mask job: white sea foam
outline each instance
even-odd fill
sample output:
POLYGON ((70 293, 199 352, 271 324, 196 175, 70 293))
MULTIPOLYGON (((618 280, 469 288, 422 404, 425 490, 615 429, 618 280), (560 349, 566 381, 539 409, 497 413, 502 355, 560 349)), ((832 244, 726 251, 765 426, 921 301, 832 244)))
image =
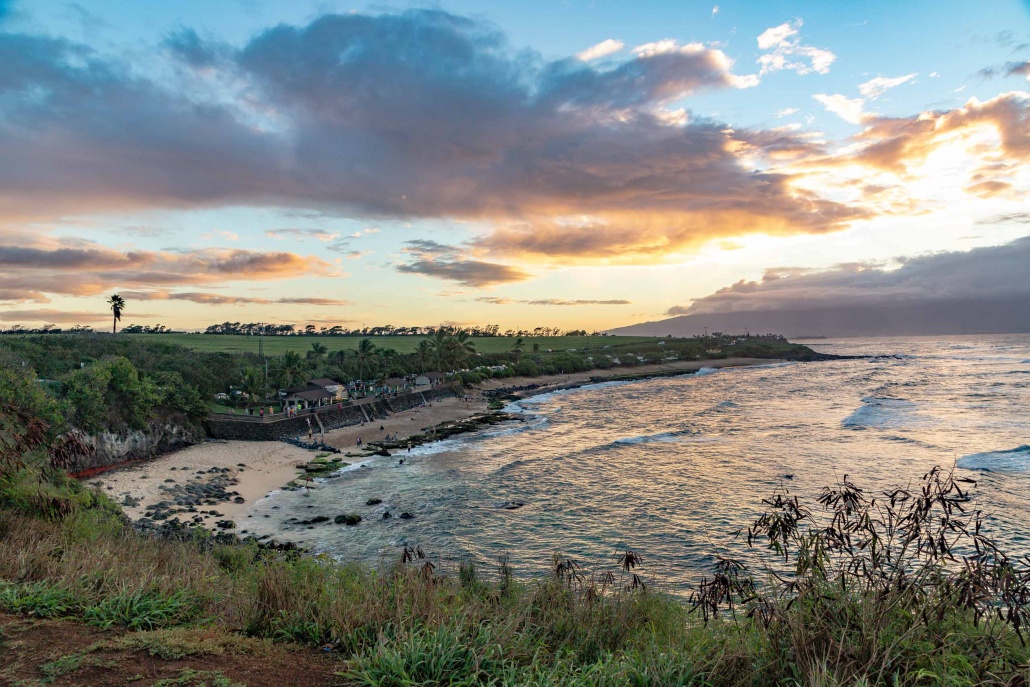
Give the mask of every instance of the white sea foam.
POLYGON ((565 389, 561 389, 528 397, 517 401, 515 405, 520 406, 540 404, 574 392, 594 390, 625 385, 641 381, 649 381, 647 380, 621 380, 617 381, 599 382, 565 389))
POLYGON ((655 443, 675 444, 688 443, 702 443, 715 442, 721 440, 716 436, 706 436, 696 430, 679 430, 645 435, 625 437, 614 440, 608 447, 619 445, 635 445, 655 443))
POLYGON ((1030 445, 1022 445, 1013 449, 1001 451, 976 453, 964 456, 957 461, 958 467, 970 470, 978 470, 1004 472, 1025 472, 1030 471, 1030 445))
POLYGON ((871 396, 861 399, 863 404, 842 420, 842 426, 859 429, 870 428, 881 429, 905 427, 913 424, 914 418, 911 410, 916 407, 916 403, 903 399, 871 396))

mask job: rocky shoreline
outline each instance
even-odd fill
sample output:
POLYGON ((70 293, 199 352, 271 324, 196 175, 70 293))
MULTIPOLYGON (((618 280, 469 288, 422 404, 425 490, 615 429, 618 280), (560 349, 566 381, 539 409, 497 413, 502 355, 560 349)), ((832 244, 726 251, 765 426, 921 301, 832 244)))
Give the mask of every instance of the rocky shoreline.
MULTIPOLYGON (((141 515, 132 520, 138 530, 164 537, 181 537, 183 529, 202 528, 220 536, 228 535, 245 540, 254 540, 265 546, 280 549, 288 544, 293 549, 298 549, 295 544, 279 541, 272 535, 254 536, 224 512, 227 505, 240 505, 246 503, 244 496, 236 489, 250 467, 242 462, 230 467, 211 466, 205 469, 194 470, 172 466, 167 469, 189 476, 165 478, 157 488, 162 498, 145 505, 127 493, 121 495, 120 505, 127 509, 142 509, 141 515)), ((413 447, 442 440, 505 422, 525 420, 521 416, 497 411, 490 411, 459 420, 446 420, 402 438, 369 441, 361 452, 348 452, 343 456, 355 463, 378 456, 392 456, 391 451, 406 451, 409 446, 413 447)), ((309 461, 296 463, 297 476, 279 487, 288 491, 320 488, 339 474, 339 470, 353 464, 324 452, 309 461)), ((283 523, 288 526, 305 526, 309 529, 322 524, 355 526, 362 522, 362 517, 355 513, 319 514, 305 520, 293 518, 283 523)), ((387 510, 380 518, 413 519, 416 515, 406 511, 395 515, 387 510)))

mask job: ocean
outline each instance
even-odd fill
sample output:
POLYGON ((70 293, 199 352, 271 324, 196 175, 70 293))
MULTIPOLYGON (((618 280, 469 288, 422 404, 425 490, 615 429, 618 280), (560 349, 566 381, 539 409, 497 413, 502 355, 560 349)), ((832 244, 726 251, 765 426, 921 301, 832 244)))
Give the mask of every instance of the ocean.
POLYGON ((631 548, 643 557, 646 573, 662 588, 681 594, 711 569, 715 555, 742 555, 745 541, 733 535, 761 512, 763 499, 782 486, 813 504, 821 489, 846 477, 872 492, 915 483, 932 467, 955 468, 962 476, 976 479, 975 506, 988 514, 987 527, 1008 553, 1030 553, 1030 335, 817 340, 808 343, 816 351, 873 358, 710 370, 680 377, 600 384, 533 397, 508 407, 523 421, 417 448, 409 454, 372 459, 349 468, 311 493, 279 492, 259 502, 240 528, 297 542, 342 560, 389 566, 407 545, 418 546, 444 570, 469 557, 487 572, 505 554, 518 577, 546 575, 554 552, 570 557, 587 570, 615 569, 614 556, 631 548), (357 511, 365 519, 359 526, 318 525, 311 528, 286 521, 357 511), (371 498, 383 499, 377 506, 364 505, 371 498))

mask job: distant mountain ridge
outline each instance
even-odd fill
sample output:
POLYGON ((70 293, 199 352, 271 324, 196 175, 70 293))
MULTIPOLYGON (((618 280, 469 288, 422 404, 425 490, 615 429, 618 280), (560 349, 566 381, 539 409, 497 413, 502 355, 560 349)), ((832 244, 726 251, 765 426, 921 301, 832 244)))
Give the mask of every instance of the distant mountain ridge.
POLYGON ((714 332, 776 333, 795 338, 804 336, 837 337, 943 335, 1024 333, 1030 332, 1030 298, 1006 298, 1002 299, 946 300, 927 302, 835 307, 831 308, 764 310, 692 314, 611 329, 608 334, 643 336, 691 336, 714 332))

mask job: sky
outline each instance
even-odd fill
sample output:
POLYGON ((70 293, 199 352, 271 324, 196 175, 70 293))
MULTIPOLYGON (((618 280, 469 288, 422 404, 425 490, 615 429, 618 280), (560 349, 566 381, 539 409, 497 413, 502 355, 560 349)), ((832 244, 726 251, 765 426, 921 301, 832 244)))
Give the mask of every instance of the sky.
POLYGON ((1025 254, 1030 220, 1030 6, 1029 2, 697 2, 692 0, 387 3, 236 0, 122 1, 0 0, 0 325, 107 325, 106 296, 118 292, 128 303, 122 322, 190 329, 225 321, 361 326, 500 324, 502 328, 606 329, 686 314, 876 302, 918 303, 951 296, 1025 298, 1030 264, 996 256, 1025 254), (961 263, 961 281, 947 276, 961 263))

